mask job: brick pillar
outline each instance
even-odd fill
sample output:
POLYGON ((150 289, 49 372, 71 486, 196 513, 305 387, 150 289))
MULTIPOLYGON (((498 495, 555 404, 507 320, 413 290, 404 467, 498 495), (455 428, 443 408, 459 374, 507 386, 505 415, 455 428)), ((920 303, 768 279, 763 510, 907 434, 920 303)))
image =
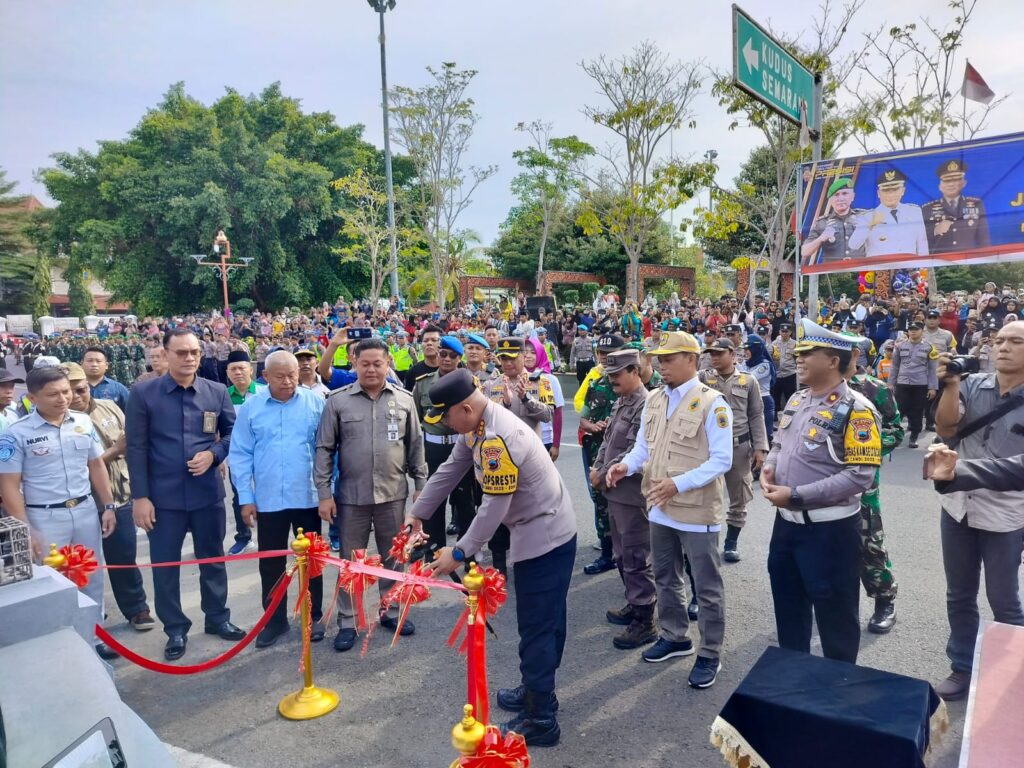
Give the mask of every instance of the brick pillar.
POLYGON ((795 275, 792 273, 785 273, 781 275, 781 300, 786 301, 794 296, 794 279, 795 275))

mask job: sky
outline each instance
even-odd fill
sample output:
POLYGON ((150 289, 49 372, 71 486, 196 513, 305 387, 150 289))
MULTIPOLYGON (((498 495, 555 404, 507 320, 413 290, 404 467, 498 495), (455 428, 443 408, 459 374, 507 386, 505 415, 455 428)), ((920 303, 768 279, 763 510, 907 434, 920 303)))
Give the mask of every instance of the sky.
MULTIPOLYGON (((301 100, 304 111, 331 111, 341 125, 363 124, 367 141, 383 144, 377 17, 364 0, 181 0, 157 3, 104 0, 4 0, 0 6, 0 164, 21 194, 31 193, 49 203, 34 175, 57 151, 95 150, 99 140, 122 139, 175 81, 184 81, 188 94, 208 104, 230 87, 250 95, 279 80, 284 94, 301 100)), ((508 186, 517 169, 511 153, 523 146, 524 135, 513 130, 518 123, 540 119, 553 123, 555 135, 573 134, 602 145, 612 136, 583 117, 582 106, 602 102, 578 64, 602 54, 617 58, 645 39, 683 61, 700 60, 713 69, 731 69, 731 5, 726 1, 682 2, 678 0, 526 0, 470 3, 453 0, 400 0, 387 17, 388 84, 417 87, 427 83, 426 66, 448 61, 479 72, 469 89, 480 117, 468 158, 478 166, 497 164, 500 171, 481 185, 460 222, 491 243, 514 200, 508 186)), ((1024 23, 1024 4, 1016 0, 981 0, 968 32, 964 52, 997 94, 1013 94, 993 116, 983 136, 1024 130, 1024 66, 1015 55, 1024 23)), ((697 160, 710 148, 719 152, 720 182, 732 179, 760 135, 752 128, 729 129, 730 120, 706 90, 694 103, 697 125, 673 133, 674 152, 697 160)), ((867 0, 848 33, 848 47, 859 46, 863 33, 925 17, 948 19, 945 0, 867 0)), ((743 9, 778 33, 807 38, 819 0, 745 0, 743 9)))

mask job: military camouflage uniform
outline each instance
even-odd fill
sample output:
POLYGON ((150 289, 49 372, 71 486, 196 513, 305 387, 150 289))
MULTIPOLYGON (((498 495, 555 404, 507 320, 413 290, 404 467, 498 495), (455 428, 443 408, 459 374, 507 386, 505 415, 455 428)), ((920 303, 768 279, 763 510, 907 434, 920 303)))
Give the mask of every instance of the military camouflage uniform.
MULTIPOLYGON (((880 469, 876 469, 874 480, 870 488, 861 495, 860 512, 862 523, 862 568, 861 579, 867 595, 873 599, 891 601, 895 599, 898 589, 892 571, 892 564, 885 546, 879 492, 880 469)), ((892 390, 885 382, 867 374, 857 374, 849 382, 850 387, 860 393, 874 405, 881 417, 881 449, 883 457, 889 454, 902 442, 904 435, 901 417, 892 390)))
MULTIPOLYGON (((604 439, 604 432, 597 434, 582 434, 581 442, 585 476, 595 512, 595 526, 600 542, 610 541, 611 532, 606 498, 591 486, 589 480, 590 469, 604 439)), ((614 404, 617 398, 612 389, 608 375, 603 373, 600 377, 591 383, 585 396, 584 406, 580 413, 580 418, 598 422, 609 418, 614 404)))

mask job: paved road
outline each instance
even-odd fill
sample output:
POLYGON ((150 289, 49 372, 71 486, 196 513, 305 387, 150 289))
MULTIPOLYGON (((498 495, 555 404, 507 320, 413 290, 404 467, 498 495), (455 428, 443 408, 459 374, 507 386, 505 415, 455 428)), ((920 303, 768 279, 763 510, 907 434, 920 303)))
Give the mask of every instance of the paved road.
MULTIPOLYGON (((411 611, 418 631, 389 650, 390 634, 379 633, 366 656, 334 653, 329 640, 313 647, 317 683, 339 690, 342 705, 325 718, 301 723, 287 722, 275 712, 279 699, 299 686, 297 631, 269 650, 247 650, 225 666, 199 676, 165 678, 120 660, 114 663, 117 683, 124 699, 170 744, 238 767, 271 768, 288 765, 400 768, 435 768, 454 759, 448 733, 461 714, 465 688, 464 663, 444 642, 461 609, 455 594, 443 593, 411 611)), ((568 408, 559 467, 576 501, 580 545, 569 600, 569 637, 559 678, 561 745, 532 751, 537 768, 582 768, 594 766, 723 766, 723 760, 708 743, 708 726, 765 647, 776 642, 765 562, 773 513, 760 497, 752 503, 748 525, 741 539, 742 563, 725 566, 727 625, 722 671, 714 688, 698 692, 686 686, 690 658, 651 666, 640 661, 639 652, 617 651, 609 641, 616 630, 602 618, 606 609, 623 603, 621 584, 615 572, 589 578, 581 568, 594 557, 595 534, 575 436, 577 417, 568 408)), ((946 674, 944 588, 938 529, 938 496, 920 478, 920 451, 899 450, 883 470, 882 498, 887 533, 899 586, 899 621, 890 636, 863 635, 860 663, 933 681, 946 674)), ((491 689, 519 682, 513 594, 494 624, 500 638, 488 646, 491 689)), ((259 614, 259 580, 255 561, 230 565, 230 603, 235 623, 250 628, 259 614)), ((226 644, 202 633, 196 568, 185 568, 182 575, 185 608, 195 623, 185 661, 195 663, 223 651, 226 644)), ((163 633, 136 634, 121 623, 108 593, 109 627, 118 638, 151 658, 162 658, 163 633)), ((961 702, 950 707, 953 730, 936 749, 935 767, 956 767, 965 708, 961 702)), ((865 597, 861 613, 865 623, 872 607, 865 597)), ((148 553, 145 537, 140 538, 140 562, 148 553)), ((566 377, 567 399, 576 384, 566 377)))

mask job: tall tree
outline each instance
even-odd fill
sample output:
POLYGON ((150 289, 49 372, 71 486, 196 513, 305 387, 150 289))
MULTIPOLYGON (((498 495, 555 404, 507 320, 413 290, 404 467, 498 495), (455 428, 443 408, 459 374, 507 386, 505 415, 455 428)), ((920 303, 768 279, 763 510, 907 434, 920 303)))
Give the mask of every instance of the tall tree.
POLYGON ((638 265, 646 244, 665 213, 682 205, 706 182, 703 164, 692 165, 660 151, 663 142, 671 132, 686 124, 693 126, 693 103, 701 88, 700 63, 672 61, 651 42, 646 40, 621 59, 609 59, 604 56, 581 64, 584 71, 596 84, 607 101, 601 106, 586 106, 583 113, 595 123, 613 132, 618 138, 597 153, 604 162, 596 172, 586 174, 591 188, 583 197, 585 204, 579 222, 587 233, 605 232, 620 243, 628 255, 627 296, 637 301, 638 265))
POLYGON ((36 280, 39 258, 34 238, 39 229, 39 213, 26 205, 28 198, 9 194, 16 188, 16 183, 6 181, 6 171, 0 168, 0 315, 33 313, 37 316, 49 314, 49 301, 50 293, 48 265, 45 286, 36 280), (35 312, 42 307, 42 312, 35 312))
POLYGON ((552 226, 565 213, 566 207, 579 191, 579 178, 585 159, 594 153, 593 147, 574 136, 552 137, 553 124, 536 120, 528 124, 518 123, 516 130, 529 136, 530 144, 526 149, 514 151, 513 156, 523 170, 512 180, 512 189, 526 210, 536 213, 540 220, 541 230, 536 273, 536 292, 540 294, 544 281, 545 252, 552 226))
POLYGON ((215 233, 223 228, 231 240, 234 255, 253 258, 252 268, 238 271, 229 279, 231 296, 251 298, 264 309, 333 299, 345 290, 344 271, 331 251, 341 224, 334 212, 348 203, 329 183, 362 168, 377 171, 381 155, 361 138, 362 127, 340 128, 329 113, 303 114, 298 101, 284 96, 277 84, 247 98, 232 90, 208 107, 189 97, 180 83, 171 87, 158 107, 150 110, 124 140, 102 142, 96 152, 58 153, 42 177, 48 192, 60 204, 51 217, 46 254, 56 256, 59 245, 78 241, 75 257, 101 279, 117 299, 129 301, 138 314, 183 312, 220 305, 220 285, 209 268, 196 266, 188 254, 207 251, 215 233))
POLYGON ((390 92, 393 139, 407 154, 415 170, 418 195, 414 204, 429 248, 436 300, 443 310, 447 300, 446 280, 452 271, 452 260, 459 234, 458 220, 471 202, 471 196, 479 185, 496 171, 496 166, 463 168, 470 141, 479 118, 474 109, 474 101, 465 94, 477 70, 458 70, 454 62, 444 62, 439 71, 427 66, 432 82, 419 88, 397 87, 390 92))

